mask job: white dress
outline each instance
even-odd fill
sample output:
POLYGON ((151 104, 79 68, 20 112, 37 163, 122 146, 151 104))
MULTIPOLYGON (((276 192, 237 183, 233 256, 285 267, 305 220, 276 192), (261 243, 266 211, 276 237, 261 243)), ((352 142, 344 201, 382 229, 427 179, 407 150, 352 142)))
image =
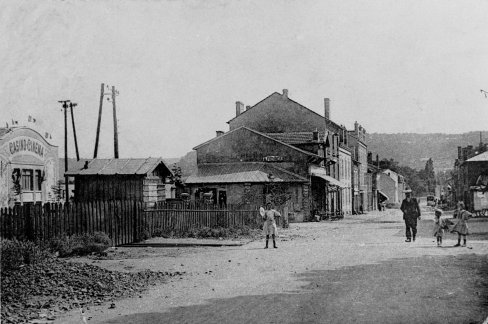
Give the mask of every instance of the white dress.
POLYGON ((281 217, 280 213, 273 209, 269 210, 266 210, 263 218, 264 220, 263 231, 263 235, 277 235, 277 228, 276 224, 275 217, 281 217))

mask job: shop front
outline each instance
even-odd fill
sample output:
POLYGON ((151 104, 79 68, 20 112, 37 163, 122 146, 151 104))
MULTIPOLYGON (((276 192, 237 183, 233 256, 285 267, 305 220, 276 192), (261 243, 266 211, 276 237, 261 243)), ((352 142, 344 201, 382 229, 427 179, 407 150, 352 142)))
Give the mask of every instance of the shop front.
POLYGON ((59 163, 58 152, 58 147, 48 143, 44 137, 36 131, 27 127, 13 127, 9 128, 0 128, 0 207, 12 206, 16 204, 20 204, 43 203, 56 200, 55 193, 58 180, 58 167, 59 163))

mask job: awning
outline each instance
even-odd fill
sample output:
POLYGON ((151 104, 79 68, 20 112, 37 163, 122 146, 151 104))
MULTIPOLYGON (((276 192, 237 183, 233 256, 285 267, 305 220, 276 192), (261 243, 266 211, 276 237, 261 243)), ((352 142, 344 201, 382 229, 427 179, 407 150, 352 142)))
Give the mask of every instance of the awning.
POLYGON ((323 168, 318 167, 314 166, 310 166, 310 174, 313 176, 319 177, 323 179, 331 184, 341 188, 345 188, 346 187, 343 183, 336 179, 326 174, 326 170, 323 168))
POLYGON ((385 193, 384 193, 380 190, 378 190, 378 193, 385 197, 387 201, 389 198, 385 193))

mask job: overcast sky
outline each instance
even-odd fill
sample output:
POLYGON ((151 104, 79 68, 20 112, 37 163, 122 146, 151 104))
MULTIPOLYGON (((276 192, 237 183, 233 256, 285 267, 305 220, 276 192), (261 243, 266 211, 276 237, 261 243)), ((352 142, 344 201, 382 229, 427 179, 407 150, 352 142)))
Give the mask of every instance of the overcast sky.
MULTIPOLYGON (((121 92, 117 98, 120 157, 180 157, 197 145, 215 136, 215 130, 229 131, 227 121, 235 116, 235 102, 239 100, 252 106, 273 92, 288 89, 290 98, 323 115, 323 97, 331 98, 331 119, 352 129, 356 119, 368 132, 395 133, 407 132, 426 133, 456 133, 488 129, 488 101, 479 90, 488 88, 488 1, 262 1, 157 1, 88 0, 0 1, 0 126, 15 119, 24 124, 30 114, 37 119, 36 127, 53 133, 52 141, 63 152, 63 115, 56 100, 69 99, 78 103, 75 114, 80 153, 84 158, 93 156, 101 83, 113 85, 121 92)), ((99 157, 113 157, 112 104, 105 100, 99 157)), ((70 156, 74 155, 74 145, 70 145, 70 156)))

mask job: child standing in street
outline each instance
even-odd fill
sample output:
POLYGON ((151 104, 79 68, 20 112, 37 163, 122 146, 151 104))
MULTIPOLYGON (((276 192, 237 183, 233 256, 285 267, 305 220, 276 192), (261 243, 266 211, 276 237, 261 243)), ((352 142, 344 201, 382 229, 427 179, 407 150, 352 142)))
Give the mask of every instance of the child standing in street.
POLYGON ((277 228, 275 218, 277 217, 281 217, 280 213, 274 209, 272 209, 272 204, 267 202, 266 206, 266 210, 260 215, 262 216, 264 221, 263 228, 263 233, 266 237, 266 242, 265 249, 269 248, 268 247, 269 236, 271 235, 273 240, 273 247, 277 249, 275 238, 277 234, 277 228))
POLYGON ((465 207, 463 202, 459 202, 458 207, 456 213, 457 222, 451 231, 452 233, 457 232, 458 234, 458 241, 456 245, 453 246, 457 247, 461 246, 461 235, 463 238, 463 242, 462 247, 466 247, 466 242, 467 244, 466 236, 470 234, 469 233, 467 223, 468 219, 473 215, 471 213, 465 210, 465 207))
POLYGON ((435 209, 434 226, 433 235, 436 237, 437 241, 437 246, 440 247, 442 246, 442 240, 444 233, 444 229, 448 229, 449 221, 446 219, 444 219, 440 216, 442 216, 442 210, 437 208, 435 209))

